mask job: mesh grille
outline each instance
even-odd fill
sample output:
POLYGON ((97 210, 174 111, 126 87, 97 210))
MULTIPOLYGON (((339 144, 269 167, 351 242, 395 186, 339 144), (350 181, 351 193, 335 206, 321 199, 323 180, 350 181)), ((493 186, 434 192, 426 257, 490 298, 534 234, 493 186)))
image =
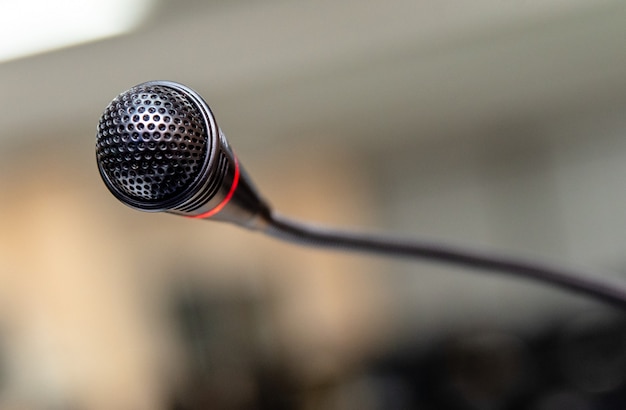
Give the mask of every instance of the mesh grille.
POLYGON ((97 131, 96 153, 101 169, 118 192, 135 200, 156 202, 171 198, 184 190, 199 174, 207 154, 207 134, 201 112, 186 95, 174 89, 158 85, 147 85, 133 88, 114 99, 107 107, 100 120, 97 131))

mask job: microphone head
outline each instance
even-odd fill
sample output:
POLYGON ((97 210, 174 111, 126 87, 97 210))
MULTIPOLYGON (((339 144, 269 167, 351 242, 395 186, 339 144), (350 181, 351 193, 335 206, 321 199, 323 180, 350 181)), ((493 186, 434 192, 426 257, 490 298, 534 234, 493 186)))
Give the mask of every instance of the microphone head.
POLYGON ((210 212, 217 213, 235 196, 248 211, 255 212, 261 202, 244 175, 228 143, 220 130, 208 105, 198 94, 184 85, 167 81, 152 81, 140 84, 117 96, 106 108, 99 121, 96 139, 96 157, 100 173, 106 185, 113 195, 128 206, 145 211, 165 211, 195 217, 208 217, 210 212))
POLYGON ((100 119, 97 130, 96 152, 99 168, 105 183, 114 195, 124 203, 143 210, 166 210, 171 200, 183 194, 205 169, 216 138, 215 122, 212 116, 208 117, 190 94, 164 82, 150 82, 138 85, 116 97, 106 108, 100 119))

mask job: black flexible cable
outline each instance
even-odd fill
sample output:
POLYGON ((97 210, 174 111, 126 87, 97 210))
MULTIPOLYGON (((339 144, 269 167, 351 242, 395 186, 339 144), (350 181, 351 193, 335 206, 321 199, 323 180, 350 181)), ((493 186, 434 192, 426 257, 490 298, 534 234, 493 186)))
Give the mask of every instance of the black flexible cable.
POLYGON ((615 283, 603 278, 537 262, 467 249, 443 244, 343 231, 325 228, 290 219, 275 213, 268 215, 267 225, 264 232, 280 239, 305 245, 310 245, 328 248, 335 248, 394 256, 433 261, 490 271, 505 273, 546 283, 565 289, 596 298, 626 310, 626 287, 622 284, 615 283))

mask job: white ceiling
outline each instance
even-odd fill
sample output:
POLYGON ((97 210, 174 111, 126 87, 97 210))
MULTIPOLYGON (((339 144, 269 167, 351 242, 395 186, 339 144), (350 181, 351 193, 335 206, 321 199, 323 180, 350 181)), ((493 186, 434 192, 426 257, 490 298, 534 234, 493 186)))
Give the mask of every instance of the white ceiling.
POLYGON ((380 134, 398 139, 426 137, 476 128, 504 121, 543 121, 566 112, 626 101, 626 2, 602 0, 476 0, 472 1, 408 0, 365 2, 355 0, 281 1, 161 1, 151 17, 134 34, 0 64, 0 88, 3 96, 0 109, 0 141, 61 133, 92 138, 100 112, 113 97, 136 83, 159 78, 182 82, 201 92, 215 111, 220 125, 236 145, 260 146, 268 141, 294 139, 313 134, 343 136, 369 142, 380 140, 380 134))

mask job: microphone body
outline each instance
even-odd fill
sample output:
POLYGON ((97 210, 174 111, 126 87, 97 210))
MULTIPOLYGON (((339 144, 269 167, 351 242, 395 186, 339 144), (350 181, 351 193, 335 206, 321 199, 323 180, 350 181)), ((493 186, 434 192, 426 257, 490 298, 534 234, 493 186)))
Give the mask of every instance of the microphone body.
POLYGON ((274 213, 258 193, 221 131, 208 105, 197 93, 184 85, 167 81, 151 81, 136 86, 116 97, 106 108, 98 124, 96 143, 96 157, 102 179, 113 195, 126 205, 139 210, 151 212, 166 212, 191 218, 227 221, 294 243, 382 254, 389 256, 443 262, 460 266, 516 275, 587 295, 626 309, 626 288, 623 284, 603 280, 599 277, 541 263, 429 242, 355 233, 320 227, 291 220, 274 213))

